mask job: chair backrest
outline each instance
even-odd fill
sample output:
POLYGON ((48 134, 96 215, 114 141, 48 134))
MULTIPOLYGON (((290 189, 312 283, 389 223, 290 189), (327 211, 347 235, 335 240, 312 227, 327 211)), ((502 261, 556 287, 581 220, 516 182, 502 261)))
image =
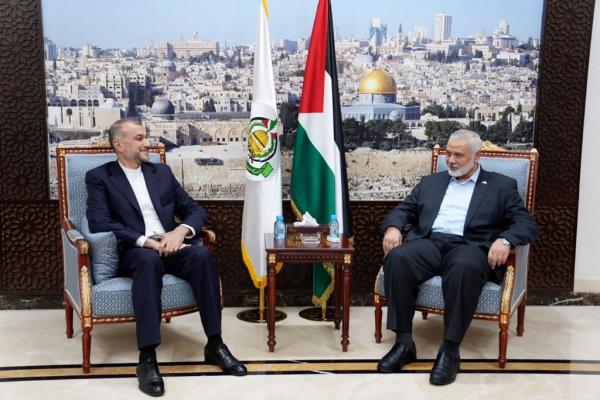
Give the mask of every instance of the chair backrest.
MULTIPOLYGON (((61 222, 71 226, 79 230, 81 221, 86 209, 87 195, 87 191, 85 183, 85 176, 87 171, 103 164, 107 162, 116 160, 116 156, 111 148, 105 147, 71 147, 58 145, 56 153, 57 161, 58 187, 59 205, 61 222)), ((166 160, 164 145, 160 144, 157 146, 150 147, 150 154, 149 161, 164 164, 166 160)))
MULTIPOLYGON (((481 151, 480 165, 483 169, 503 174, 513 178, 517 181, 518 191, 525 205, 529 212, 533 212, 535 205, 535 191, 537 175, 538 158, 538 154, 537 150, 533 149, 529 151, 484 150, 481 151)), ((446 149, 441 148, 437 144, 433 150, 432 157, 431 172, 433 173, 447 170, 446 157, 446 149)))

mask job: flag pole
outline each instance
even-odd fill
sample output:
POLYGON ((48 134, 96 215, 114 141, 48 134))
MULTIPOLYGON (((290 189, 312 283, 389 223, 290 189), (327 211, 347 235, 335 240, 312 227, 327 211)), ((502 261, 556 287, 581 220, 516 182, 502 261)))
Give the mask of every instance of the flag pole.
MULTIPOLYGON (((273 79, 271 45, 268 24, 269 13, 266 0, 260 0, 259 17, 254 53, 254 70, 251 108, 247 144, 248 157, 246 161, 246 181, 244 197, 244 209, 242 223, 242 238, 241 243, 242 257, 254 284, 259 290, 259 307, 238 313, 237 318, 247 322, 266 323, 265 312, 264 288, 267 283, 264 234, 271 231, 275 218, 282 213, 280 154, 279 138, 282 129, 277 110, 277 98, 273 79)), ((274 316, 266 315, 276 321, 286 318, 286 313, 277 310, 274 316)), ((280 269, 282 265, 277 265, 276 272, 280 269)))
MULTIPOLYGON (((321 223, 326 223, 334 213, 340 222, 340 233, 351 236, 351 231, 344 145, 335 51, 335 40, 330 0, 319 0, 311 37, 304 75, 304 79, 295 140, 290 189, 292 203, 303 212, 308 211, 321 223)), ((340 289, 336 284, 341 276, 336 277, 334 263, 313 263, 313 303, 316 307, 301 310, 299 315, 303 318, 315 321, 333 320, 336 306, 327 307, 327 302, 333 292, 340 289)))
MULTIPOLYGON (((267 322, 267 318, 265 311, 265 286, 259 288, 259 307, 241 311, 237 313, 237 318, 245 322, 264 324, 267 322)), ((287 318, 287 314, 284 312, 276 309, 275 316, 275 321, 277 322, 283 320, 287 318)))

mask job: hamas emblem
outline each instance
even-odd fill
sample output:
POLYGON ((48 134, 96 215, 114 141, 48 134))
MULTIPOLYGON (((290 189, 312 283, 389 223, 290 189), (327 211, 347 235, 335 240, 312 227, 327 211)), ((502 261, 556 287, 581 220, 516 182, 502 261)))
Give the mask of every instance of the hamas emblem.
POLYGON ((268 178, 274 169, 274 158, 276 154, 278 143, 278 139, 279 121, 262 118, 253 118, 250 123, 248 138, 248 160, 246 164, 246 168, 248 173, 256 178, 261 179, 268 178))

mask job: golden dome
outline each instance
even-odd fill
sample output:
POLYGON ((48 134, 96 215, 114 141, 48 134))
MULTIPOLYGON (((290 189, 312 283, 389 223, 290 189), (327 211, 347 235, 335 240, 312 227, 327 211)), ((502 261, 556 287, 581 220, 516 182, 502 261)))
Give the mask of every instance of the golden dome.
POLYGON ((361 79, 359 87, 359 94, 396 94, 397 87, 395 81, 388 72, 382 69, 374 69, 361 79))

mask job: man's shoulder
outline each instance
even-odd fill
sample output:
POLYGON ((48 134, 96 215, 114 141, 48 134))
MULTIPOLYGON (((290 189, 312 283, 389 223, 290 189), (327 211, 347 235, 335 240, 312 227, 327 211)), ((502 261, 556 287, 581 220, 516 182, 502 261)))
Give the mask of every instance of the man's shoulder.
POLYGON ((165 170, 170 170, 170 167, 166 164, 150 162, 151 161, 145 161, 144 164, 160 169, 165 170))
POLYGON ((485 172, 485 179, 488 180, 496 182, 497 184, 508 185, 516 184, 517 182, 515 179, 504 174, 497 172, 484 170, 485 172))
POLYGON ((151 161, 144 161, 143 164, 144 167, 157 171, 161 173, 172 173, 170 167, 166 164, 150 162, 151 161))
POLYGON ((426 175, 421 178, 421 182, 424 184, 433 184, 437 183, 442 182, 449 179, 449 175, 447 171, 441 171, 428 175, 426 175))
POLYGON ((93 168, 87 171, 86 176, 92 176, 99 177, 104 176, 109 174, 112 169, 113 168, 114 168, 117 163, 116 161, 110 161, 108 162, 103 164, 99 166, 93 168))

